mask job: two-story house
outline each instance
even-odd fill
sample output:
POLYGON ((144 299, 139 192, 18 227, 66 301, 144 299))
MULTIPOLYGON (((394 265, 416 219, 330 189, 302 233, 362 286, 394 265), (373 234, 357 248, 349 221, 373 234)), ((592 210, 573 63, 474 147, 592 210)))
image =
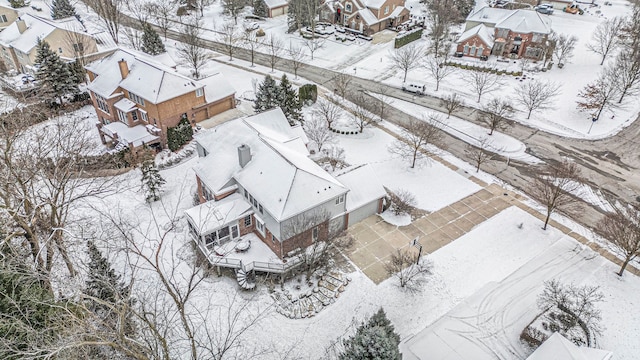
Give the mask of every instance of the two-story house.
POLYGON ((52 50, 56 51, 60 58, 68 62, 94 54, 98 53, 98 47, 95 39, 87 33, 83 25, 74 17, 58 20, 51 20, 27 14, 18 18, 10 25, 0 33, 0 49, 2 53, 0 57, 8 69, 14 69, 19 72, 35 74, 36 70, 34 66, 37 53, 37 40, 41 39, 49 44, 52 50))
POLYGON ((7 6, 1 5, 0 6, 0 31, 4 29, 14 22, 18 17, 19 15, 17 10, 7 6))
POLYGON ((306 145, 308 141, 300 125, 291 127, 280 108, 227 122, 213 129, 199 133, 196 137, 199 162, 194 168, 199 196, 201 204, 185 212, 195 241, 203 248, 211 249, 253 232, 282 260, 296 250, 326 239, 330 236, 367 217, 382 211, 382 200, 386 193, 369 166, 355 166, 332 176, 310 158, 306 145))
POLYGON ((544 54, 544 48, 547 43, 548 37, 551 32, 551 23, 550 18, 532 10, 510 10, 498 8, 484 7, 468 15, 466 22, 465 31, 457 40, 457 51, 465 56, 476 57, 492 55, 514 58, 524 58, 536 60, 541 60, 544 54))
POLYGON ((375 33, 388 28, 394 27, 409 20, 409 10, 405 8, 405 0, 333 0, 324 2, 320 9, 320 20, 323 21, 341 25, 361 34, 368 35, 375 33))
POLYGON ((184 116, 193 124, 236 107, 234 90, 221 73, 199 80, 194 80, 179 74, 173 69, 157 62, 145 54, 129 50, 119 49, 108 57, 85 66, 90 82, 88 87, 98 118, 97 126, 103 143, 121 142, 135 148, 144 144, 159 148, 167 147, 167 129, 176 126, 184 116))

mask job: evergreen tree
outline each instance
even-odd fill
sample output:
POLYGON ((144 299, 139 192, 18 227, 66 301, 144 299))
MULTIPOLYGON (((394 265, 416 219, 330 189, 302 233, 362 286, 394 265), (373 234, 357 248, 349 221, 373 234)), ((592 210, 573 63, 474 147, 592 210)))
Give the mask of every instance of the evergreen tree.
POLYGON ((47 42, 38 38, 37 47, 37 54, 35 62, 38 69, 36 75, 36 79, 40 81, 43 91, 52 99, 58 99, 62 105, 62 96, 66 94, 78 92, 78 88, 75 79, 70 70, 68 65, 62 61, 58 55, 52 50, 47 42))
POLYGON ((9 0, 11 8, 19 8, 24 7, 27 5, 25 1, 26 0, 9 0))
POLYGON ((256 113, 260 113, 274 108, 279 106, 280 89, 274 80, 268 74, 264 81, 259 85, 254 104, 254 109, 256 113))
POLYGON ((146 198, 148 202, 151 202, 159 200, 162 187, 166 181, 162 177, 159 172, 158 168, 153 160, 147 160, 141 165, 142 176, 141 180, 145 189, 147 194, 146 198))
POLYGON ((86 73, 84 68, 81 62, 77 59, 74 62, 69 64, 69 69, 71 73, 71 75, 75 84, 79 84, 85 82, 85 75, 86 73))
POLYGON ((368 359, 391 360, 400 360, 402 357, 399 348, 400 338, 393 326, 387 318, 381 307, 378 312, 371 317, 368 322, 364 323, 359 327, 354 335, 348 339, 343 341, 345 349, 339 356, 339 360, 364 360, 368 359))
POLYGON ((254 16, 265 17, 267 16, 267 12, 266 5, 263 0, 254 0, 252 1, 253 11, 254 16))
POLYGON ((51 6, 51 16, 54 20, 66 18, 74 16, 77 16, 75 9, 71 3, 67 0, 53 0, 51 6))
POLYGON ((298 95, 295 89, 294 90, 286 75, 283 75, 281 79, 279 92, 278 93, 278 104, 282 109, 290 124, 290 125, 294 125, 298 122, 302 122, 303 119, 301 111, 302 110, 302 106, 298 98, 298 95))
POLYGON ((120 275, 116 274, 108 260, 102 255, 95 245, 90 239, 87 243, 87 249, 90 260, 88 266, 88 278, 85 284, 85 294, 94 299, 89 299, 88 308, 103 319, 105 325, 114 328, 118 328, 121 332, 131 335, 134 331, 134 326, 131 317, 130 309, 133 303, 128 287, 120 281, 120 275), (118 315, 124 311, 126 320, 123 325, 120 320, 118 315))
POLYGON ((145 22, 143 25, 142 46, 142 51, 148 54, 153 55, 157 55, 165 52, 166 50, 164 45, 159 35, 153 28, 151 25, 145 22))

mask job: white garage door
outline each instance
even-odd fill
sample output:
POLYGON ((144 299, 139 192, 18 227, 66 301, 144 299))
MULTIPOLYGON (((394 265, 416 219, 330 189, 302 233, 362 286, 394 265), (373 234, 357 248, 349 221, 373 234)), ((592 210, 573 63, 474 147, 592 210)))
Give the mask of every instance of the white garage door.
POLYGON ((284 11, 285 7, 280 7, 272 9, 271 13, 272 15, 270 16, 274 17, 282 15, 284 15, 284 11))
POLYGON ((378 207, 378 200, 373 201, 373 202, 366 204, 359 208, 354 210, 349 213, 348 222, 349 227, 363 220, 368 217, 377 213, 378 207))

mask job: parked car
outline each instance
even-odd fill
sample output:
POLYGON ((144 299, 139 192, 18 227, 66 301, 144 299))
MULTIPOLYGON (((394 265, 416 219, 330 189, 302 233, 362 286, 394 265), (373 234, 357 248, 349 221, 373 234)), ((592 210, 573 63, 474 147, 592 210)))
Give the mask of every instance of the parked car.
POLYGON ((542 4, 535 7, 534 8, 535 10, 540 13, 549 15, 553 14, 554 10, 552 5, 548 4, 542 4))
POLYGON ((579 6, 579 5, 574 3, 568 6, 564 7, 563 11, 569 13, 574 14, 579 13, 577 14, 583 15, 584 14, 584 10, 582 10, 579 6))
POLYGON ((488 56, 486 55, 482 55, 478 58, 482 61, 488 61, 488 56))
POLYGON ((426 85, 419 83, 404 83, 402 86, 402 90, 408 92, 414 93, 420 95, 426 94, 425 93, 426 89, 426 85))
POLYGON ((460 52, 458 51, 454 53, 454 57, 458 57, 459 58, 463 57, 464 53, 463 55, 463 52, 460 52))
POLYGON ((21 77, 21 81, 25 84, 36 81, 35 80, 35 79, 32 75, 28 74, 26 74, 21 77))
POLYGON ((245 23, 244 28, 245 26, 245 30, 250 31, 256 30, 260 27, 259 23, 255 22, 248 22, 250 23, 245 23))

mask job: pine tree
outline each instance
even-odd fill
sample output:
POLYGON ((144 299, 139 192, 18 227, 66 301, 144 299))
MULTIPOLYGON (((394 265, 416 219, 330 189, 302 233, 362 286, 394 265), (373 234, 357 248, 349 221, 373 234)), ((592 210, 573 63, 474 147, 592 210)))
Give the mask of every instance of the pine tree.
POLYGON ((268 74, 262 83, 258 87, 258 91, 256 95, 256 99, 254 103, 254 109, 256 113, 260 113, 274 108, 279 106, 280 89, 274 80, 268 74))
POLYGON ((147 194, 146 198, 148 202, 151 202, 159 200, 162 187, 166 182, 160 174, 158 169, 153 160, 147 160, 141 165, 142 176, 141 180, 147 194))
POLYGON ((266 17, 267 15, 266 6, 264 2, 264 0, 254 0, 252 1, 253 9, 253 15, 261 17, 266 17))
POLYGON ((394 327, 387 318, 381 307, 378 312, 371 317, 368 322, 364 323, 359 327, 354 335, 348 339, 343 341, 345 349, 339 356, 339 360, 364 360, 368 359, 391 360, 400 360, 402 357, 399 350, 400 337, 395 331, 394 327))
POLYGON ((165 47, 159 35, 153 28, 151 25, 145 22, 143 25, 142 46, 142 51, 148 54, 153 55, 157 55, 166 52, 165 47))
POLYGON ((70 70, 68 65, 62 61, 58 55, 52 50, 47 42, 38 38, 37 47, 37 54, 35 62, 38 69, 36 75, 36 79, 40 81, 43 90, 52 100, 57 98, 62 105, 62 96, 66 94, 79 92, 75 79, 70 70))
POLYGON ((69 69, 71 73, 71 75, 75 84, 79 84, 85 82, 85 70, 81 62, 77 59, 74 62, 69 64, 69 69))
POLYGON ((19 8, 24 7, 27 5, 25 1, 26 0, 9 0, 11 8, 19 8))
POLYGON ((294 125, 298 122, 302 122, 303 118, 301 113, 302 105, 299 100, 297 92, 293 88, 286 75, 283 75, 281 79, 278 100, 279 105, 283 111, 288 120, 290 125, 294 125))
POLYGON ((51 16, 54 20, 66 18, 74 16, 77 16, 75 9, 71 3, 67 0, 53 0, 51 6, 51 16))

